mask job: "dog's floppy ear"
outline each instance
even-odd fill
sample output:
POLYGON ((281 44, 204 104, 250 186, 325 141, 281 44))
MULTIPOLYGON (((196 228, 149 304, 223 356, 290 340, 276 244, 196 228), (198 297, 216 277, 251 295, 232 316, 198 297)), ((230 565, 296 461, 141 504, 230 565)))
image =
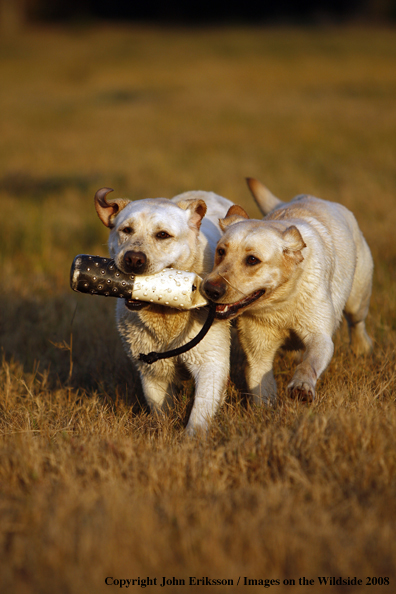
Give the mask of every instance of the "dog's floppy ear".
POLYGON ((190 227, 194 230, 199 231, 203 217, 205 216, 207 210, 207 206, 203 199, 186 199, 176 203, 182 210, 190 211, 190 217, 188 223, 190 227))
POLYGON ((249 218, 248 214, 245 211, 241 206, 237 205, 232 205, 229 209, 227 213, 225 218, 219 220, 219 225, 222 231, 225 232, 226 228, 231 225, 249 218))
POLYGON ((306 245, 302 237, 300 232, 296 226, 292 225, 285 230, 282 234, 282 238, 284 242, 284 246, 283 250, 285 254, 290 257, 291 256, 296 263, 301 263, 304 259, 301 253, 301 251, 306 245))
POLYGON ((107 194, 113 191, 113 189, 104 187, 100 189, 96 192, 94 200, 95 208, 100 219, 104 225, 110 228, 114 227, 112 220, 114 216, 120 212, 123 208, 129 204, 130 200, 121 198, 108 202, 106 198, 107 194))

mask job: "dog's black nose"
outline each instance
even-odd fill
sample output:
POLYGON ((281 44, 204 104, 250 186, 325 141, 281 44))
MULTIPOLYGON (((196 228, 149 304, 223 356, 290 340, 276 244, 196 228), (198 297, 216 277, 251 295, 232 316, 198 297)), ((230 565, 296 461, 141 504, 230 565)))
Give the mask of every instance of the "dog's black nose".
POLYGON ((211 281, 205 281, 203 285, 203 291, 208 298, 212 301, 216 301, 222 297, 223 297, 226 291, 226 287, 225 283, 217 281, 209 282, 211 281))
POLYGON ((131 272, 137 274, 144 272, 144 270, 147 260, 146 256, 143 252, 131 251, 127 251, 124 255, 124 267, 127 272, 131 272))

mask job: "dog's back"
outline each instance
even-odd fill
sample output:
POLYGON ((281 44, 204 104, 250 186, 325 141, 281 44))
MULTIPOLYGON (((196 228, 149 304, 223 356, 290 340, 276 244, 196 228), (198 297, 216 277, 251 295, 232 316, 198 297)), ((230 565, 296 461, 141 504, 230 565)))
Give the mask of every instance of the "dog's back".
POLYGON ((368 309, 368 303, 371 292, 371 281, 373 270, 373 262, 370 250, 354 216, 347 208, 340 204, 324 200, 305 194, 297 196, 289 202, 284 202, 275 196, 259 181, 253 178, 247 178, 248 186, 257 204, 264 216, 264 221, 284 221, 288 224, 308 223, 307 234, 312 230, 316 233, 316 241, 322 242, 324 249, 323 253, 327 255, 327 261, 323 262, 328 278, 337 320, 341 319, 346 301, 350 305, 357 291, 356 287, 367 287, 367 296, 365 300, 368 309))

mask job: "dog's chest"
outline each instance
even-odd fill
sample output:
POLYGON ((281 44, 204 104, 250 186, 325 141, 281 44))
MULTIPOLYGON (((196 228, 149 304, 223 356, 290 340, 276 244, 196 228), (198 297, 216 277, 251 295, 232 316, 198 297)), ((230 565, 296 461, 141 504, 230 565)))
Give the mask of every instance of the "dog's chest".
POLYGON ((201 326, 198 312, 184 311, 158 306, 151 306, 139 312, 130 312, 121 304, 117 306, 117 326, 128 353, 135 357, 140 353, 168 349, 176 348, 190 338, 188 333, 198 331, 196 326, 201 326))
POLYGON ((183 311, 161 306, 151 306, 151 307, 141 311, 139 317, 141 323, 146 330, 151 333, 162 343, 168 343, 184 335, 191 321, 192 313, 189 311, 183 311))

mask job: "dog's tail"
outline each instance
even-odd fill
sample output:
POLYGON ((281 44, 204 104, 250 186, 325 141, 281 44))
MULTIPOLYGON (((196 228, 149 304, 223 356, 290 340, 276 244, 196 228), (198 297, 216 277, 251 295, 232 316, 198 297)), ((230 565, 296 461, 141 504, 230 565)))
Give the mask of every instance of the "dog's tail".
POLYGON ((264 216, 268 214, 271 211, 277 206, 283 202, 273 195, 267 187, 265 186, 258 180, 254 178, 246 178, 247 183, 251 193, 257 205, 264 216))

